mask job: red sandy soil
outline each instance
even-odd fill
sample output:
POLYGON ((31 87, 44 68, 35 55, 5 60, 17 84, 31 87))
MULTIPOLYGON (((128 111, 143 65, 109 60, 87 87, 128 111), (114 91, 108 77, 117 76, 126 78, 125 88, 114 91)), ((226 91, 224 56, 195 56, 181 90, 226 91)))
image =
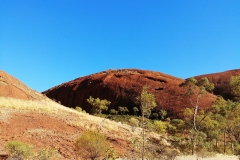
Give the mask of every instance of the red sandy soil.
MULTIPOLYGON (((78 119, 80 118, 75 115, 70 113, 62 113, 57 115, 45 113, 40 113, 29 111, 21 111, 13 109, 2 108, 0 114, 0 155, 6 154, 4 147, 7 141, 16 140, 24 142, 33 145, 36 150, 42 149, 48 146, 57 149, 61 155, 61 159, 78 159, 75 151, 74 142, 79 135, 85 130, 85 128, 73 125, 67 124, 66 121, 69 117, 78 119)), ((128 135, 122 132, 116 133, 110 131, 107 135, 108 139, 112 144, 117 152, 122 154, 126 154, 130 146, 128 141, 126 141, 128 135), (122 134, 120 138, 115 135, 122 134)))
POLYGON ((33 112, 27 112, 23 113, 18 111, 5 110, 6 113, 2 110, 2 114, 8 114, 9 118, 5 122, 1 121, 0 122, 1 134, 0 138, 3 144, 10 140, 16 140, 28 143, 33 145, 37 148, 43 148, 47 146, 54 147, 52 148, 57 148, 60 153, 65 157, 70 157, 74 154, 73 143, 74 139, 72 139, 72 136, 80 134, 82 130, 81 128, 72 127, 64 123, 59 119, 50 116, 46 114, 33 112))

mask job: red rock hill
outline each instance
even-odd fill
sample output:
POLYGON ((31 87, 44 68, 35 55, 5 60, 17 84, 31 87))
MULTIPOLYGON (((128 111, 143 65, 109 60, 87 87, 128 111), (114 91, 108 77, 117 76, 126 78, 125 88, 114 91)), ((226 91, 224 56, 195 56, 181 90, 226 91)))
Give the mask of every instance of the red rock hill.
POLYGON ((26 85, 17 79, 1 70, 0 71, 0 96, 7 97, 15 98, 20 99, 29 100, 33 100, 33 99, 37 100, 45 98, 42 94, 35 91, 26 86, 26 85))
POLYGON ((223 72, 215 73, 211 74, 207 74, 194 77, 199 80, 200 79, 204 77, 206 77, 208 78, 210 82, 214 84, 215 88, 213 91, 214 94, 216 95, 220 95, 224 98, 227 99, 231 99, 233 98, 233 94, 232 96, 229 84, 230 82, 230 77, 233 76, 239 76, 240 74, 240 69, 235 69, 237 70, 231 70, 223 72))
MULTIPOLYGON (((123 70, 110 70, 75 79, 71 81, 52 88, 44 92, 49 98, 59 101, 64 105, 69 107, 73 107, 80 106, 88 112, 90 111, 91 107, 86 100, 90 96, 95 98, 106 99, 112 102, 110 108, 114 108, 116 109, 120 106, 125 106, 129 108, 130 113, 134 113, 132 107, 139 106, 136 102, 136 97, 140 95, 143 86, 146 85, 150 86, 149 92, 155 95, 157 104, 156 111, 163 109, 168 111, 169 116, 178 116, 179 112, 186 107, 190 107, 190 103, 188 98, 184 94, 184 89, 179 87, 179 84, 185 80, 158 72, 134 69, 125 69, 123 70)), ((210 107, 212 102, 216 96, 209 94, 200 99, 200 104, 202 108, 210 107)))

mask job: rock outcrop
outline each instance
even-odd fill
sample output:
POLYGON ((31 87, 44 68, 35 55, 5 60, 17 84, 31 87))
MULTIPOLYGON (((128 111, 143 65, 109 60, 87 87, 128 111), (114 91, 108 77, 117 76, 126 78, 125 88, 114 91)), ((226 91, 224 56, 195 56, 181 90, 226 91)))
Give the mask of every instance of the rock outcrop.
MULTIPOLYGON (((122 70, 111 70, 105 71, 87 76, 78 78, 69 82, 67 82, 43 92, 45 94, 50 98, 59 101, 66 106, 75 108, 77 106, 81 107, 88 112, 90 111, 91 107, 86 100, 90 96, 95 98, 106 99, 112 102, 110 108, 116 109, 120 106, 124 106, 128 107, 130 114, 133 114, 133 107, 139 107, 136 101, 136 97, 140 95, 143 86, 146 85, 150 86, 149 93, 155 94, 157 105, 155 113, 162 109, 167 110, 169 116, 178 117, 181 110, 186 107, 190 107, 190 103, 189 99, 184 94, 184 89, 179 87, 180 82, 181 83, 185 81, 182 79, 158 72, 134 69, 126 69, 122 70)), ((212 94, 208 94, 200 99, 200 104, 202 108, 206 108, 211 106, 212 102, 216 97, 212 94)))
POLYGON ((37 100, 47 98, 40 93, 31 89, 28 87, 23 83, 17 79, 1 70, 0 71, 0 96, 7 97, 15 98, 20 99, 29 100, 33 100, 33 99, 37 100))
POLYGON ((227 100, 228 99, 232 100, 234 96, 231 94, 231 90, 229 84, 230 84, 230 80, 231 76, 240 76, 240 69, 235 69, 237 70, 231 70, 223 72, 215 73, 211 74, 207 74, 194 77, 198 80, 204 77, 206 77, 208 78, 210 82, 214 84, 215 88, 213 91, 213 92, 215 95, 219 95, 223 97, 223 98, 227 100))

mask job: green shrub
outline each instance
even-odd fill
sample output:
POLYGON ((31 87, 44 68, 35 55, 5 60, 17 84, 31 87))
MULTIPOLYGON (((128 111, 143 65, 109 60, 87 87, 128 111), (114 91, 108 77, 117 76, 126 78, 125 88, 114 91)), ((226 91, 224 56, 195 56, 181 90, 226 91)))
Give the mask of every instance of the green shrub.
POLYGON ((36 158, 34 159, 41 160, 45 160, 56 159, 57 157, 58 151, 49 147, 47 147, 38 152, 36 158))
POLYGON ((135 118, 131 117, 129 120, 129 122, 132 127, 132 131, 134 132, 136 126, 137 128, 139 125, 139 120, 135 118))
POLYGON ((165 122, 156 120, 154 122, 155 131, 159 133, 165 133, 166 132, 167 126, 165 122))
POLYGON ((117 115, 118 113, 119 112, 114 109, 110 109, 109 113, 112 115, 117 115))
POLYGON ((106 151, 106 158, 105 156, 104 160, 114 160, 118 158, 118 156, 117 156, 115 151, 113 147, 111 145, 106 151))
POLYGON ((98 98, 93 98, 91 95, 87 100, 88 103, 93 107, 91 112, 94 114, 99 114, 104 110, 108 110, 108 106, 112 103, 110 101, 106 100, 107 99, 102 100, 98 98))
POLYGON ((86 113, 86 111, 81 108, 82 107, 76 106, 75 110, 78 110, 76 111, 86 113))
POLYGON ((104 135, 97 131, 98 130, 91 131, 93 130, 87 130, 79 137, 77 139, 75 143, 76 151, 77 149, 77 154, 81 156, 84 159, 89 159, 93 160, 97 158, 105 156, 106 152, 107 148, 108 150, 109 143, 104 135))
POLYGON ((15 158, 19 160, 27 159, 31 157, 31 155, 32 157, 34 153, 33 150, 33 146, 30 145, 19 141, 9 141, 5 146, 6 149, 8 153, 10 158, 15 158))

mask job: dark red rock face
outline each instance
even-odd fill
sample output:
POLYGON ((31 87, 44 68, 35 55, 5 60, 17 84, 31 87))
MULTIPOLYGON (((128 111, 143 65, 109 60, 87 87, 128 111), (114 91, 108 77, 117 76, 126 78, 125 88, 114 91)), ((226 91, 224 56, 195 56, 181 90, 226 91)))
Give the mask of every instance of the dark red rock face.
MULTIPOLYGON (((133 113, 133 107, 139 107, 136 101, 136 97, 140 95, 143 86, 146 85, 150 86, 149 92, 155 95, 157 104, 156 111, 163 109, 168 111, 169 116, 177 116, 182 109, 186 107, 191 107, 189 99, 184 94, 184 89, 179 87, 179 84, 185 80, 168 75, 158 72, 148 71, 142 70, 130 69, 128 70, 110 70, 75 79, 75 80, 68 82, 52 88, 44 92, 49 98, 59 101, 66 106, 75 108, 77 106, 81 107, 88 112, 90 111, 91 107, 86 100, 90 96, 95 98, 106 99, 112 102, 110 108, 116 109, 120 106, 124 106, 128 107, 130 113, 133 113)), ((200 104, 202 108, 210 107, 216 96, 208 94, 200 99, 200 104)))
POLYGON ((198 80, 204 77, 206 77, 208 78, 210 82, 214 84, 215 88, 213 91, 213 92, 215 95, 219 95, 223 97, 223 98, 227 100, 228 99, 233 99, 234 96, 231 94, 230 85, 229 87, 230 81, 231 76, 240 76, 240 69, 235 69, 237 70, 233 70, 217 73, 209 74, 197 76, 195 78, 198 80))

